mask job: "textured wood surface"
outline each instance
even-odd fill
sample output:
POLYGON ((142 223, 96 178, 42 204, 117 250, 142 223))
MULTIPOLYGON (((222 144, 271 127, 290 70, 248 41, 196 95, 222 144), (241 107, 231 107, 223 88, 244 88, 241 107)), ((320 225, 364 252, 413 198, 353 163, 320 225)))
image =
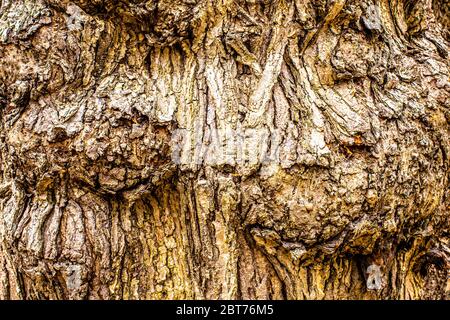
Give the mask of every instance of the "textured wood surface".
POLYGON ((0 0, 0 299, 450 299, 449 104, 449 2, 445 0, 186 0, 132 1, 0 0))

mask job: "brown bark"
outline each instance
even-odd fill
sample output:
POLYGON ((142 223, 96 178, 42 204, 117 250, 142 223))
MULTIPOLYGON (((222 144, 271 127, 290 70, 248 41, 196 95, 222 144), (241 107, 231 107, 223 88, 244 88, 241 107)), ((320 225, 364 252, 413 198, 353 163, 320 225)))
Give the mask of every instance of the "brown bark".
POLYGON ((450 293, 449 192, 449 2, 445 0, 186 0, 132 1, 0 0, 0 299, 447 299, 450 293))

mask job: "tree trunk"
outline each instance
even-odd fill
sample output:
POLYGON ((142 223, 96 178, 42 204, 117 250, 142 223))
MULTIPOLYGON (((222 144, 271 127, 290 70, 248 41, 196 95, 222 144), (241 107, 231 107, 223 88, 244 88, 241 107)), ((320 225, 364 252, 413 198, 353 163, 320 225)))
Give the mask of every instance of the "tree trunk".
POLYGON ((446 299, 450 298, 449 103, 449 0, 94 0, 0 0, 0 299, 446 299))

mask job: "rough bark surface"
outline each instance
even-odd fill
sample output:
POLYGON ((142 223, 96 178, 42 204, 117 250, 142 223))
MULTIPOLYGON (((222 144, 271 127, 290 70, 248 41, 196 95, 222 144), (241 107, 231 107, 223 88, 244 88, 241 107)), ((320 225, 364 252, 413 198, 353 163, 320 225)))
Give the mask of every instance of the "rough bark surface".
POLYGON ((76 0, 0 0, 0 299, 448 299, 450 295, 449 109, 450 89, 449 77, 450 5, 448 0, 76 0))

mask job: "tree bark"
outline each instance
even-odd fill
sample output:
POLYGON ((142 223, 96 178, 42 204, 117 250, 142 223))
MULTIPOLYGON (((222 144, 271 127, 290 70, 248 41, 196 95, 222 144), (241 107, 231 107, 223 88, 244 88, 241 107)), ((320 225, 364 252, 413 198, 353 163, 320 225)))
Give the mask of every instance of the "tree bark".
POLYGON ((450 299, 449 104, 449 2, 445 0, 96 0, 0 0, 0 299, 450 299))

